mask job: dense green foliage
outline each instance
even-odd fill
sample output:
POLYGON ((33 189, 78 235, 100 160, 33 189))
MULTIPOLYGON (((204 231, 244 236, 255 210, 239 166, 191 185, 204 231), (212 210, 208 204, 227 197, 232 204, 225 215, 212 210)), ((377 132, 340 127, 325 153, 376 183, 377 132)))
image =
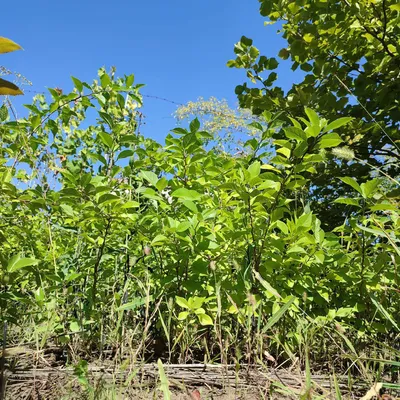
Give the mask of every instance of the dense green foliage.
POLYGON ((240 156, 206 150, 205 144, 212 136, 201 129, 199 120, 192 120, 189 129, 175 128, 167 137, 164 146, 137 133, 137 107, 141 105, 140 85, 134 85, 133 76, 117 79, 101 69, 98 80, 91 85, 74 78, 75 91, 65 95, 51 89, 52 101, 48 104, 42 95, 37 97, 26 120, 9 121, 2 107, 1 228, 1 317, 18 327, 35 324, 32 333, 44 343, 49 336, 67 342, 79 336, 99 349, 127 343, 144 350, 147 340, 157 339, 171 359, 191 359, 201 357, 227 357, 234 350, 237 357, 253 358, 253 347, 266 345, 264 335, 271 327, 276 334, 271 346, 282 343, 287 355, 297 351, 303 340, 298 328, 299 320, 325 325, 337 321, 357 332, 377 338, 399 328, 396 314, 399 304, 396 268, 400 260, 398 204, 387 198, 379 177, 360 185, 350 177, 341 179, 358 194, 336 201, 352 205, 357 211, 333 232, 325 232, 318 217, 304 200, 304 189, 329 150, 342 142, 336 131, 349 123, 349 117, 327 122, 310 109, 304 109, 308 119, 292 120, 293 125, 283 128, 279 118, 264 115, 266 128, 258 124, 261 134, 245 143, 249 150, 240 156), (263 154, 272 138, 276 156, 266 164, 263 154))
MULTIPOLYGON (((344 141, 353 151, 358 159, 369 162, 376 168, 384 168, 391 177, 399 176, 400 111, 398 94, 400 90, 400 8, 396 0, 294 1, 282 1, 260 0, 260 13, 269 19, 268 24, 278 24, 288 45, 277 54, 282 59, 291 61, 293 70, 300 68, 304 73, 304 79, 285 93, 275 83, 277 76, 275 70, 279 64, 276 58, 261 56, 251 40, 244 37, 235 47, 236 59, 229 62, 230 67, 245 68, 254 85, 243 84, 236 88, 241 106, 251 109, 258 115, 264 111, 283 112, 286 117, 304 116, 304 106, 312 108, 328 120, 343 116, 353 117, 352 123, 338 132, 344 141)), ((326 186, 326 180, 345 175, 350 175, 362 181, 370 179, 371 168, 362 163, 356 165, 340 163, 333 157, 329 157, 326 163, 320 166, 317 174, 313 179, 314 185, 312 198, 313 208, 325 213, 323 222, 332 229, 339 219, 343 219, 344 209, 329 206, 338 194, 344 194, 348 188, 342 185, 326 186)))
MULTIPOLYGON (((105 354, 130 362, 160 358, 170 361, 273 362, 289 360, 309 369, 310 359, 336 368, 343 366, 339 353, 361 372, 366 371, 361 357, 398 358, 400 291, 399 287, 400 233, 398 165, 398 101, 395 95, 399 71, 399 49, 397 44, 399 8, 391 1, 297 2, 274 2, 263 0, 260 11, 272 21, 284 20, 283 31, 289 47, 279 53, 309 74, 287 94, 273 85, 277 74, 261 77, 262 72, 277 68, 277 59, 263 57, 245 36, 235 48, 237 56, 229 65, 246 69, 256 88, 243 84, 236 89, 243 112, 224 114, 226 104, 210 104, 218 112, 211 120, 211 134, 195 117, 187 127, 173 127, 162 144, 143 136, 139 129, 142 85, 135 83, 133 75, 120 78, 102 68, 92 85, 73 77, 74 89, 70 94, 51 89, 48 96, 36 95, 27 117, 13 121, 5 104, 0 109, 0 320, 8 329, 8 342, 34 341, 39 349, 50 342, 68 346, 70 360, 105 354), (247 128, 239 133, 247 139, 232 144, 235 151, 209 149, 221 129, 247 128), (349 101, 349 90, 359 101, 349 101), (247 115, 253 122, 245 127, 247 115)), ((209 115, 209 111, 193 104, 180 110, 184 118, 192 114, 209 115)), ((78 373, 87 364, 77 363, 78 373)))

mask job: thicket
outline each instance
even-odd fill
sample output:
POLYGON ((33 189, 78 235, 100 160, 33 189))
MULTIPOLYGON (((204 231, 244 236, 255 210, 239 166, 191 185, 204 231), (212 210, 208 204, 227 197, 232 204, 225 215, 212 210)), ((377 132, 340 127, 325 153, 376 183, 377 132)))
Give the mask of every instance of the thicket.
POLYGON ((259 74, 278 65, 276 60, 261 56, 250 40, 244 37, 234 49, 238 57, 229 65, 246 68, 248 76, 262 87, 240 86, 237 90, 242 106, 252 110, 258 117, 251 125, 252 136, 242 143, 243 151, 232 153, 208 146, 216 138, 202 129, 197 118, 187 128, 173 128, 162 144, 140 134, 141 84, 135 84, 133 75, 118 78, 102 69, 92 84, 73 78, 74 90, 68 94, 49 88, 50 96, 36 95, 26 118, 11 120, 5 103, 0 109, 0 264, 0 315, 9 343, 34 342, 39 349, 52 341, 67 347, 70 362, 96 355, 129 361, 161 359, 172 362, 274 363, 290 362, 317 369, 353 367, 352 371, 365 372, 367 360, 395 372, 398 356, 400 289, 398 271, 400 257, 398 99, 390 95, 399 78, 399 45, 390 43, 398 33, 399 11, 396 3, 381 1, 367 2, 383 17, 363 26, 364 2, 261 2, 262 12, 272 20, 286 19, 282 29, 290 47, 279 54, 310 73, 286 95, 278 88, 270 88, 275 78, 273 71, 266 80, 259 74), (350 41, 353 58, 349 61, 322 36, 342 32, 350 41), (377 82, 363 98, 359 91, 369 89, 359 81, 377 82), (349 90, 360 102, 348 102, 349 90), (356 65, 360 74, 351 78, 356 65))

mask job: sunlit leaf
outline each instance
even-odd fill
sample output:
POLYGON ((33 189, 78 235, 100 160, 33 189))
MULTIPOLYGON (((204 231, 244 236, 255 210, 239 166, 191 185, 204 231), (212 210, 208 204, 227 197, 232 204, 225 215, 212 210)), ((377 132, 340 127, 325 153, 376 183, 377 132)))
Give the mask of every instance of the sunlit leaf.
POLYGON ((23 258, 19 255, 16 255, 9 260, 7 267, 7 271, 11 273, 19 270, 25 267, 30 266, 37 265, 39 262, 39 260, 31 258, 23 258))
POLYGON ((0 37, 0 54, 11 52, 22 49, 22 47, 16 43, 9 39, 4 37, 0 37))
POLYGON ((10 82, 0 78, 0 95, 11 95, 9 96, 23 95, 23 92, 14 84, 10 82))

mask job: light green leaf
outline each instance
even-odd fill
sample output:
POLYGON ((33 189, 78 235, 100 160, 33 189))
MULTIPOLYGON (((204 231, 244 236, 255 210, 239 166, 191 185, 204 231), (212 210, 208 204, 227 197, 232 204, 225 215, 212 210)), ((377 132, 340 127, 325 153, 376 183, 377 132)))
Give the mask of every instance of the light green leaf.
POLYGON ((183 232, 187 230, 191 227, 192 224, 188 221, 183 221, 185 222, 181 222, 177 227, 176 230, 178 233, 183 232))
POLYGON ((205 314, 197 314, 197 316, 201 325, 204 326, 214 325, 213 324, 212 318, 209 315, 205 314))
POLYGON ((256 278, 261 284, 267 292, 268 293, 275 297, 279 299, 281 299, 281 295, 265 280, 263 279, 259 273, 260 272, 254 271, 253 272, 253 273, 256 278))
POLYGON ((154 186, 156 186, 158 181, 158 177, 157 176, 154 172, 150 171, 141 171, 141 176, 151 184, 154 186))
POLYGON ((161 192, 162 191, 168 186, 168 181, 165 177, 161 177, 158 181, 155 186, 156 186, 157 190, 161 192))
POLYGON ((313 110, 307 107, 305 107, 305 111, 308 117, 308 118, 312 125, 319 128, 320 126, 320 120, 318 114, 313 110))
POLYGON ((77 92, 82 92, 83 90, 83 86, 82 82, 78 79, 74 77, 71 77, 72 80, 76 89, 79 91, 77 92))
POLYGON ((143 197, 145 197, 153 200, 157 200, 158 201, 162 199, 160 197, 154 189, 150 188, 143 188, 143 190, 139 191, 142 193, 143 197))
POLYGON ((185 200, 181 202, 183 203, 181 204, 183 204, 190 210, 194 213, 198 213, 198 209, 196 205, 196 204, 189 200, 185 200))
POLYGON ((395 327, 397 331, 400 331, 399 325, 397 323, 392 317, 389 313, 375 298, 371 296, 371 300, 375 306, 385 319, 391 322, 394 328, 395 327))
POLYGON ((204 297, 198 297, 197 296, 189 298, 188 303, 191 309, 197 309, 201 307, 205 301, 207 299, 204 297))
POLYGON ((330 132, 328 131, 334 130, 349 123, 349 122, 353 120, 353 118, 349 117, 342 117, 328 124, 324 129, 325 132, 330 132))
POLYGON ((15 272, 23 268, 28 266, 37 265, 39 262, 39 260, 31 258, 23 258, 19 255, 16 255, 9 260, 7 267, 7 271, 10 273, 15 272))
POLYGON ((64 211, 64 213, 68 215, 69 216, 73 217, 75 214, 73 208, 69 205, 65 204, 61 204, 60 208, 64 211))
MULTIPOLYGON (((124 304, 117 308, 116 311, 134 310, 135 309, 147 303, 147 299, 137 298, 136 299, 130 302, 124 304)), ((150 295, 150 301, 154 300, 153 299, 152 295, 151 297, 150 295)))
POLYGON ((329 148, 338 146, 339 144, 343 142, 343 141, 337 133, 328 133, 322 137, 319 143, 319 147, 322 148, 329 148))
POLYGON ((364 198, 370 198, 375 192, 380 182, 380 180, 378 179, 373 179, 371 180, 361 184, 360 186, 362 191, 362 194, 364 198))
POLYGON ((162 361, 159 358, 157 364, 158 366, 159 374, 161 385, 160 384, 160 389, 163 393, 164 400, 171 400, 172 396, 172 395, 169 389, 169 382, 165 372, 164 369, 162 361))
POLYGON ((80 331, 80 328, 78 322, 74 321, 70 323, 69 327, 70 331, 75 333, 80 331))
POLYGON ((181 312, 180 312, 178 316, 178 320, 182 321, 183 320, 187 319, 187 318, 189 314, 189 312, 185 311, 181 312))
POLYGON ((350 177, 340 177, 339 179, 346 184, 352 187, 359 193, 362 195, 362 190, 361 188, 354 178, 350 177))
POLYGON ((135 201, 131 201, 131 200, 126 202, 120 207, 123 209, 134 208, 138 208, 140 205, 140 203, 135 201))
POLYGON ((250 176, 250 179, 252 179, 260 175, 261 165, 259 161, 255 161, 248 167, 248 171, 250 176))
POLYGON ((180 307, 185 308, 190 310, 191 308, 187 300, 181 297, 177 296, 176 297, 176 302, 180 307))
POLYGON ((174 197, 180 198, 184 200, 188 200, 195 201, 200 199, 201 198, 201 194, 194 190, 192 190, 184 188, 180 188, 172 192, 171 196, 174 197))
POLYGON ((287 250, 287 254, 293 254, 291 253, 300 254, 305 254, 307 253, 305 249, 299 246, 292 246, 287 250))
POLYGON ((153 246, 160 245, 165 242, 169 240, 168 239, 166 236, 159 234, 153 239, 151 243, 153 246))
POLYGON ((285 136, 290 139, 294 139, 299 142, 301 142, 307 140, 307 136, 305 132, 301 129, 298 127, 292 126, 294 127, 290 127, 284 128, 285 136))
POLYGON ((359 201, 358 199, 346 198, 341 197, 339 198, 334 200, 335 203, 350 205, 359 207, 359 201))
POLYGON ((381 203, 368 207, 373 211, 396 211, 398 210, 398 206, 388 203, 381 203))
POLYGON ((296 297, 292 296, 291 297, 279 310, 274 313, 263 328, 262 331, 264 333, 270 329, 279 321, 286 312, 292 305, 296 299, 296 297))

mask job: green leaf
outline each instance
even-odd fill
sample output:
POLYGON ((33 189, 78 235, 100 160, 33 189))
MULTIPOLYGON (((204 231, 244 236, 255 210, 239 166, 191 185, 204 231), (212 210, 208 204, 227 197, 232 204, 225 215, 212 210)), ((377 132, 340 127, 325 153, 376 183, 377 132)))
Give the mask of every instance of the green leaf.
POLYGON ((181 233, 179 232, 183 232, 189 229, 192 225, 189 221, 184 221, 179 224, 176 229, 176 232, 181 233))
POLYGON ((135 201, 127 201, 126 203, 122 204, 121 208, 124 209, 134 208, 138 208, 140 205, 140 203, 135 201))
POLYGON ((28 266, 37 265, 39 262, 39 260, 31 258, 23 258, 19 255, 16 255, 9 260, 7 267, 7 271, 10 273, 16 272, 17 271, 28 266))
POLYGON ((305 141, 307 140, 307 136, 305 132, 301 129, 298 127, 293 127, 295 126, 291 127, 284 128, 285 136, 290 139, 294 139, 299 142, 305 141))
POLYGON ((7 106, 4 103, 0 108, 0 122, 1 122, 5 121, 8 117, 9 115, 7 106))
POLYGON ((189 315, 189 312, 185 311, 181 312, 180 312, 178 316, 178 320, 183 321, 181 320, 186 320, 189 315))
POLYGON ((104 122, 109 125, 110 128, 112 129, 114 126, 114 122, 111 116, 108 114, 104 112, 99 111, 99 114, 104 122))
POLYGON ((190 129, 191 133, 195 133, 199 130, 200 126, 200 120, 199 122, 198 118, 196 118, 192 121, 191 121, 190 125, 190 129))
POLYGON ((192 190, 184 188, 180 188, 172 192, 171 196, 174 197, 176 197, 185 200, 195 201, 201 199, 201 194, 194 190, 192 190))
POLYGON ((259 176, 261 169, 261 165, 259 161, 255 161, 248 167, 248 171, 250 176, 250 179, 252 179, 259 176))
POLYGON ((172 128, 172 132, 180 135, 187 135, 188 133, 188 131, 187 130, 183 128, 178 127, 173 129, 172 128))
POLYGON ((190 310, 190 306, 187 300, 181 297, 177 296, 176 297, 176 302, 180 307, 185 308, 190 310))
POLYGON ((315 37, 311 34, 309 33, 305 33, 307 34, 303 35, 303 40, 307 43, 311 43, 314 38, 315 37))
POLYGON ((154 172, 150 171, 141 171, 140 173, 143 178, 148 181, 151 185, 156 186, 158 181, 158 177, 157 176, 154 172))
POLYGON ((168 181, 165 177, 161 177, 158 181, 155 186, 156 186, 157 190, 161 192, 162 191, 168 186, 168 181))
POLYGON ((364 198, 370 198, 375 192, 379 185, 380 181, 379 179, 373 179, 371 180, 361 184, 360 186, 362 191, 362 194, 364 198))
POLYGON ((361 188, 355 179, 350 177, 340 177, 339 179, 346 184, 350 186, 354 189, 359 193, 362 195, 362 190, 361 188))
POLYGON ((305 107, 305 111, 308 117, 308 118, 312 125, 319 128, 320 126, 320 120, 318 114, 313 110, 307 107, 305 107))
POLYGON ((71 77, 72 80, 76 89, 79 91, 77 92, 82 92, 83 90, 83 86, 82 82, 78 79, 74 77, 71 77))
MULTIPOLYGON (((120 311, 133 310, 147 303, 147 299, 139 298, 136 299, 130 302, 124 304, 117 308, 116 311, 120 311)), ((152 301, 153 299, 153 298, 151 295, 149 300, 152 301)))
POLYGON ((264 333, 266 332, 274 326, 282 317, 286 312, 292 305, 296 299, 296 297, 292 296, 291 296, 289 300, 281 307, 280 307, 278 311, 275 312, 267 322, 267 324, 263 327, 262 332, 264 333))
POLYGON ((328 131, 334 130, 349 123, 349 122, 353 120, 353 118, 349 117, 342 117, 328 124, 324 129, 325 132, 330 132, 328 131))
POLYGON ((103 131, 100 132, 99 132, 98 136, 102 142, 104 144, 109 148, 111 149, 113 146, 113 141, 112 136, 103 131))
POLYGON ((343 141, 337 133, 330 133, 323 135, 319 143, 319 147, 322 149, 325 148, 329 148, 338 146, 339 144, 343 142, 343 141))
POLYGON ((253 274, 256 278, 261 284, 267 292, 268 293, 275 297, 279 299, 281 299, 281 297, 279 293, 265 280, 263 279, 259 273, 260 272, 254 271, 253 270, 253 274))
POLYGON ((64 212, 66 214, 72 217, 75 216, 74 210, 73 209, 70 205, 66 204, 61 204, 60 207, 64 212))
POLYGON ((103 73, 100 78, 101 86, 104 88, 111 84, 111 79, 108 75, 107 73, 103 73))
POLYGON ((172 395, 169 389, 169 382, 167 377, 165 373, 162 361, 159 358, 157 363, 158 367, 160 380, 161 383, 160 388, 163 393, 164 400, 170 400, 172 399, 172 395))
POLYGON ((100 204, 104 206, 110 204, 117 202, 122 199, 119 196, 111 193, 105 193, 105 194, 100 196, 98 200, 98 204, 100 205, 100 204))
POLYGON ((385 319, 389 321, 397 331, 400 331, 399 325, 397 323, 392 317, 389 313, 375 298, 371 296, 371 300, 375 306, 385 319))
POLYGON ((161 234, 159 234, 153 239, 151 243, 153 246, 160 245, 165 242, 168 241, 168 238, 165 236, 161 234))
POLYGON ((80 327, 77 321, 74 321, 70 323, 69 328, 71 332, 76 333, 80 331, 80 327))
POLYGON ((182 204, 194 213, 198 213, 198 209, 196 205, 196 204, 189 200, 185 200, 181 202, 183 203, 182 204))
POLYGON ((373 211, 396 211, 398 210, 398 206, 388 203, 381 203, 368 207, 373 211))
POLYGON ((161 199, 160 197, 154 189, 146 187, 143 187, 138 190, 138 191, 142 193, 142 196, 147 198, 150 199, 160 201, 161 199))
POLYGON ((334 200, 335 203, 350 205, 354 206, 359 207, 359 201, 358 199, 346 198, 341 197, 339 198, 334 200))
POLYGON ((204 326, 208 326, 213 325, 213 322, 211 317, 206 314, 197 314, 197 316, 201 325, 204 326))
POLYGON ((123 159, 129 157, 131 157, 134 153, 134 151, 130 149, 126 149, 122 151, 118 154, 117 160, 123 159))

